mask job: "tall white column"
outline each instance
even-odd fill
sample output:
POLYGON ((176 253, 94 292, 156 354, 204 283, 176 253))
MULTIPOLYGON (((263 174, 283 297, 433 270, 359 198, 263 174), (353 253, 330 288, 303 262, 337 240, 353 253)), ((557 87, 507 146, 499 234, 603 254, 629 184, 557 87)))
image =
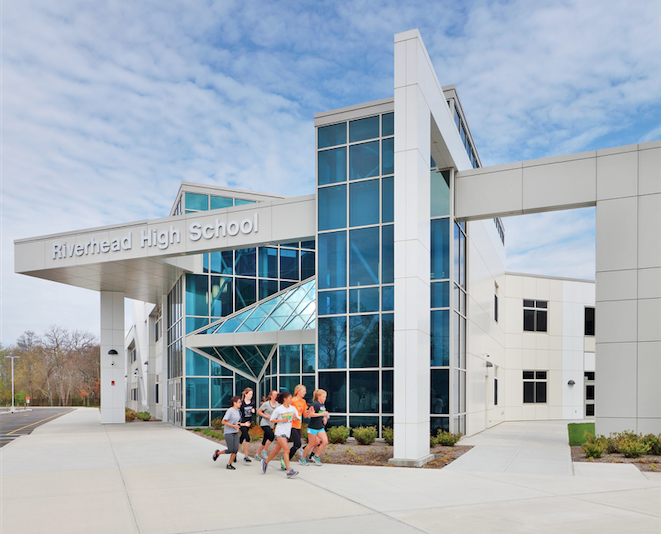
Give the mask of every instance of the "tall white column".
POLYGON ((101 291, 101 308, 100 319, 101 323, 100 364, 101 423, 125 423, 125 387, 126 361, 124 343, 124 293, 120 292, 101 291), (116 351, 116 356, 111 352, 116 351))
POLYGON ((431 113, 419 83, 419 65, 425 62, 426 52, 417 30, 395 36, 395 79, 394 102, 395 137, 394 159, 395 163, 394 193, 395 201, 394 251, 395 259, 394 405, 394 456, 392 463, 400 465, 422 465, 431 459, 429 444, 430 428, 429 412, 430 406, 430 166, 431 113))

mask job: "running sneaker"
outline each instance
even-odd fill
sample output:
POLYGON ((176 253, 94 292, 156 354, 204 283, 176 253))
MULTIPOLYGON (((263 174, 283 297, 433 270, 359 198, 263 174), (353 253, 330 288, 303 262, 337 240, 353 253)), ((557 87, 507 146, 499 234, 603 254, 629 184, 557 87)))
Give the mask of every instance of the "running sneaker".
POLYGON ((236 468, 231 464, 227 464, 226 469, 229 470, 236 470, 236 468))
POLYGON ((266 458, 267 460, 269 455, 268 453, 265 449, 261 454, 262 458, 266 460, 266 458))
POLYGON ((322 464, 321 459, 317 456, 315 454, 314 458, 313 458, 316 465, 321 466, 322 464))
POLYGON ((304 458, 300 458, 299 463, 304 466, 308 466, 309 465, 308 461, 304 458))
POLYGON ((261 463, 261 469, 263 474, 267 474, 266 473, 268 467, 268 463, 264 460, 262 460, 261 463))
POLYGON ((247 456, 244 457, 244 462, 246 463, 250 463, 253 461, 247 456))
POLYGON ((283 458, 280 459, 281 466, 281 470, 287 471, 286 465, 283 458))
POLYGON ((216 450, 213 455, 213 461, 216 461, 221 453, 220 450, 216 450))
POLYGON ((296 477, 299 473, 299 472, 292 469, 291 469, 286 473, 287 478, 292 478, 296 477))

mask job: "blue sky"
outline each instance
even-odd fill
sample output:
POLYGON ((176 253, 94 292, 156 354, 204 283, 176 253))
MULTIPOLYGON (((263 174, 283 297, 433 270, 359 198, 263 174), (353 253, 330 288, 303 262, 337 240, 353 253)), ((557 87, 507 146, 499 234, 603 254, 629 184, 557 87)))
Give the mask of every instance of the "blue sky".
MULTIPOLYGON (((484 166, 661 139, 661 3, 647 0, 487 1, 450 2, 302 1, 151 1, 1 0, 1 174, 0 343, 11 344, 25 329, 41 333, 53 324, 98 333, 98 294, 13 274, 13 239, 167 215, 181 180, 296 195, 314 192, 314 113, 392 96, 393 34, 418 27, 442 84, 456 84, 484 166)), ((582 278, 594 277, 594 209, 586 209, 505 219, 509 271, 582 278)))

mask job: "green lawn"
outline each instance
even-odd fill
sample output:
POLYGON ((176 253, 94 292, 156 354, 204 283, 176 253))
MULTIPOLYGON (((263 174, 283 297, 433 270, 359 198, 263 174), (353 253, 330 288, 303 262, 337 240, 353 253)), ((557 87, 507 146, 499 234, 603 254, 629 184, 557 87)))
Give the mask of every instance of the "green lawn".
POLYGON ((568 424, 569 444, 571 446, 575 446, 580 445, 586 442, 585 431, 593 435, 595 434, 595 427, 594 423, 572 423, 568 424))

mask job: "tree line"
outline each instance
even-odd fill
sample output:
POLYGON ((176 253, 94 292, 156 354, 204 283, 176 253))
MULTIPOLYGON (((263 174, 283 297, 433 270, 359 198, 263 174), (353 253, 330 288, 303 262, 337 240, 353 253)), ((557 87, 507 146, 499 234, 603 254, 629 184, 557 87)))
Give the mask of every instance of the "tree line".
POLYGON ((100 346, 95 336, 87 332, 71 331, 54 325, 40 337, 33 331, 25 331, 18 339, 15 345, 4 347, 0 346, 0 405, 11 405, 12 378, 11 359, 5 356, 19 356, 14 360, 14 385, 15 395, 14 404, 23 406, 29 396, 31 405, 51 406, 92 405, 100 405, 100 346))

